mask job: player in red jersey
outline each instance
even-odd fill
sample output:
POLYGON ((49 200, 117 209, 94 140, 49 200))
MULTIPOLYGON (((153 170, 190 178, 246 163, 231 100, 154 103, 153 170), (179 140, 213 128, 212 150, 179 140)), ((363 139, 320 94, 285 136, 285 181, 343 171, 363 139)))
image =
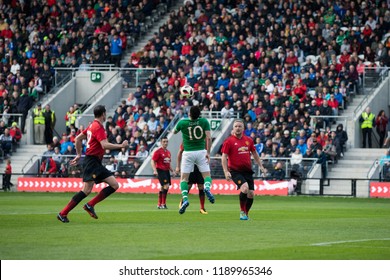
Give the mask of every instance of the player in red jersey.
POLYGON ((222 147, 222 165, 225 176, 225 178, 229 181, 233 180, 240 192, 239 196, 240 206, 240 220, 248 220, 248 213, 253 203, 254 193, 254 183, 251 156, 252 155, 257 164, 258 164, 264 173, 266 171, 261 162, 261 160, 257 152, 252 139, 243 134, 244 129, 244 124, 242 120, 235 120, 233 123, 233 128, 232 135, 225 140, 222 147))
POLYGON ((158 204, 157 209, 167 209, 166 203, 166 199, 171 182, 171 176, 170 172, 173 172, 173 169, 171 167, 171 152, 167 149, 168 141, 167 137, 163 137, 161 141, 161 147, 154 152, 153 154, 151 163, 153 170, 154 175, 158 177, 161 187, 158 197, 158 204))
POLYGON ((126 140, 121 144, 113 144, 108 142, 105 128, 104 128, 103 124, 106 120, 106 110, 104 106, 99 105, 94 108, 94 113, 95 119, 89 126, 76 137, 75 145, 77 154, 75 158, 71 161, 71 165, 76 165, 80 159, 82 154, 82 141, 86 139, 87 141, 86 155, 83 161, 83 179, 84 185, 82 190, 73 196, 69 202, 57 216, 57 219, 64 223, 68 223, 70 221, 67 217, 68 213, 86 197, 90 194, 95 183, 97 184, 103 182, 109 184, 103 189, 93 198, 83 206, 84 210, 94 219, 98 218, 94 210, 94 206, 99 202, 103 200, 116 191, 119 187, 118 182, 109 170, 106 169, 102 164, 102 160, 106 149, 112 150, 119 149, 128 147, 128 141, 126 140))
MULTIPOLYGON (((189 193, 192 187, 192 186, 196 184, 199 192, 200 208, 200 213, 203 214, 208 214, 208 213, 205 208, 205 200, 204 183, 204 179, 202 175, 197 166, 198 165, 194 165, 194 170, 190 173, 188 181, 189 188, 188 189, 188 193, 189 193)), ((175 170, 177 174, 180 174, 180 169, 182 157, 183 151, 184 153, 184 147, 181 143, 177 157, 177 165, 176 170, 175 170)), ((181 199, 179 206, 180 209, 182 204, 182 200, 181 199)))

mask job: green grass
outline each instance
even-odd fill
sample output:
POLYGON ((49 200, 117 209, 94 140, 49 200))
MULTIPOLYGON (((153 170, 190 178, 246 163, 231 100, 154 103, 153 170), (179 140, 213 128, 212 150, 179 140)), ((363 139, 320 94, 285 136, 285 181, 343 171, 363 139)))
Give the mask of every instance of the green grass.
POLYGON ((266 259, 281 259, 285 260, 308 259, 323 260, 390 259, 390 201, 383 199, 338 198, 322 197, 256 197, 250 215, 250 221, 239 221, 238 196, 217 196, 215 205, 205 204, 210 215, 200 215, 197 195, 190 195, 191 204, 184 215, 178 215, 179 195, 168 195, 168 210, 156 210, 157 195, 145 194, 115 194, 95 207, 99 220, 91 219, 79 204, 69 215, 70 224, 62 224, 56 219, 56 215, 69 200, 73 194, 69 193, 0 193, 0 259, 16 260, 23 259, 51 260, 74 259, 89 259, 93 260, 116 259, 134 260, 147 259, 194 259, 198 260, 213 259, 225 260, 266 259))

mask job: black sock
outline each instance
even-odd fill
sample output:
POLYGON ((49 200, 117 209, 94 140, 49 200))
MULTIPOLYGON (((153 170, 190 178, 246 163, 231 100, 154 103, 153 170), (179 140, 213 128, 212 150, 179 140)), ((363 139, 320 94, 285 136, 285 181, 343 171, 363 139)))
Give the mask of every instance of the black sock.
POLYGON ((247 198, 246 207, 246 209, 247 213, 248 213, 253 203, 253 200, 255 199, 251 198, 247 198))
POLYGON ((79 192, 75 194, 72 198, 73 201, 77 204, 81 201, 86 197, 86 195, 83 191, 79 191, 79 192))
POLYGON ((246 194, 242 192, 240 192, 239 196, 240 206, 240 210, 246 212, 246 206, 247 198, 247 194, 246 194))
POLYGON ((107 187, 102 190, 102 191, 105 195, 105 197, 107 197, 116 191, 117 190, 111 187, 112 186, 107 186, 107 187))

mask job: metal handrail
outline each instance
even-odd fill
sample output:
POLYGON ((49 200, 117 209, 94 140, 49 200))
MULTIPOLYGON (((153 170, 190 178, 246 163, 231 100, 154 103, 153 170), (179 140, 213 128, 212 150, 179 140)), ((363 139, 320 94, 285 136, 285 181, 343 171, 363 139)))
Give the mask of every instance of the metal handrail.
POLYGON ((375 161, 373 162, 368 170, 367 175, 367 179, 371 179, 371 174, 374 174, 375 170, 379 167, 377 166, 380 166, 379 159, 375 159, 377 160, 373 160, 375 161))
MULTIPOLYGON (((265 161, 274 162, 283 161, 287 164, 284 165, 285 174, 286 178, 290 177, 288 172, 290 168, 291 169, 292 165, 288 162, 292 161, 290 157, 262 157, 260 158, 263 164, 266 168, 266 164, 265 161)), ((310 169, 306 170, 306 173, 309 173, 311 171, 315 164, 318 160, 317 158, 304 158, 303 157, 302 162, 312 162, 310 166, 311 166, 310 169)), ((258 170, 254 170, 255 172, 254 178, 269 178, 269 175, 267 174, 262 173, 260 177, 256 175, 258 170)), ((211 157, 210 158, 210 162, 215 161, 219 161, 221 160, 221 156, 213 156, 211 157)), ((223 177, 223 174, 215 175, 214 173, 214 177, 223 177)), ((252 166, 256 164, 253 158, 252 159, 252 166)), ((221 164, 219 166, 222 168, 221 164)), ((269 172, 271 170, 268 170, 268 174, 269 172)))
MULTIPOLYGON (((62 155, 50 154, 44 155, 46 154, 42 154, 40 155, 33 155, 27 162, 23 167, 21 170, 21 175, 31 175, 31 174, 35 175, 37 173, 26 173, 25 168, 30 165, 30 163, 40 160, 44 157, 51 157, 56 156, 63 158, 67 158, 71 159, 75 158, 76 155, 62 155)), ((147 159, 143 157, 142 158, 137 156, 130 156, 129 154, 128 158, 140 161, 147 159)), ((109 156, 111 155, 105 155, 102 157, 106 159, 111 157, 109 156)), ((85 156, 83 153, 82 158, 86 157, 85 156)))
POLYGON ((18 125, 20 128, 21 124, 21 117, 24 115, 20 113, 15 113, 7 114, 9 113, 5 114, 1 113, 0 116, 0 120, 2 119, 4 115, 11 117, 9 118, 14 117, 18 117, 18 125))

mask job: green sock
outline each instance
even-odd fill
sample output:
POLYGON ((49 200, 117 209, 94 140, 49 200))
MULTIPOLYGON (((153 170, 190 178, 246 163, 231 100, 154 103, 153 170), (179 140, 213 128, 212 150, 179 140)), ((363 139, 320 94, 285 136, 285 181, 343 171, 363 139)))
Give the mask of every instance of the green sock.
POLYGON ((210 176, 206 176, 204 179, 204 187, 208 190, 210 190, 212 184, 212 180, 210 176))
POLYGON ((188 199, 188 182, 184 181, 181 181, 180 184, 180 188, 182 195, 183 201, 187 201, 188 199))

